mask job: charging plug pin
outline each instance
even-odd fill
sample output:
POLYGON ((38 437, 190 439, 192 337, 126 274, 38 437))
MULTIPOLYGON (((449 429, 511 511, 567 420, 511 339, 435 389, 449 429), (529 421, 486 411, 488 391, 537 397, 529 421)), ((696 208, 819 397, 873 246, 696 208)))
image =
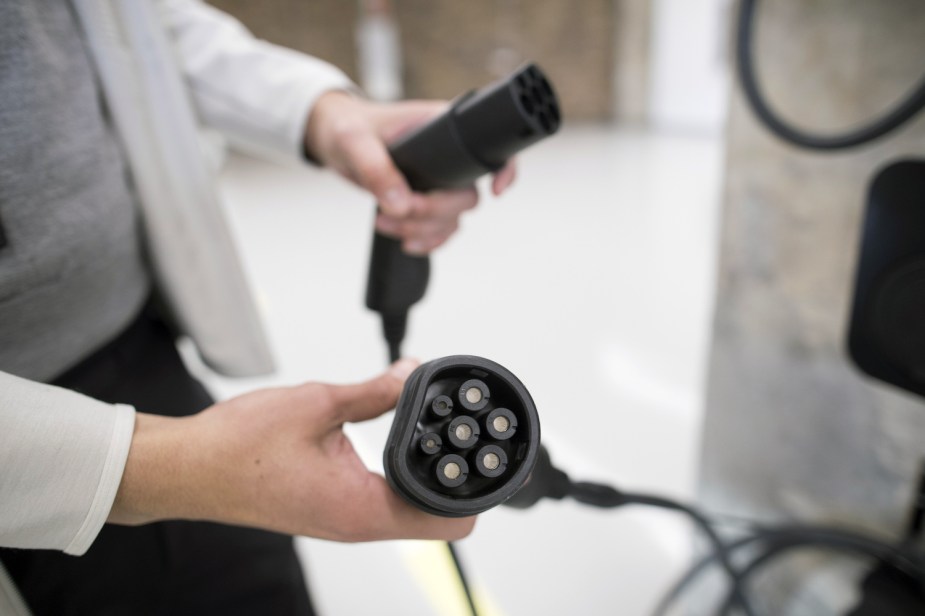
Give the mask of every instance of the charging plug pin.
POLYGON ((503 448, 496 445, 488 445, 479 449, 474 459, 477 471, 484 477, 491 478, 498 477, 505 473, 508 462, 508 458, 503 448))
POLYGON ((444 475, 447 479, 454 480, 458 478, 461 474, 461 470, 458 464, 451 462, 444 467, 443 471, 444 475))
POLYGON ((472 428, 465 424, 459 424, 455 429, 455 434, 457 438, 461 441, 465 442, 470 440, 472 436, 472 428))
POLYGON ((492 422, 492 426, 494 430, 500 433, 506 432, 510 427, 510 423, 509 419, 503 416, 499 416, 494 418, 492 422))
POLYGON ((469 379, 460 386, 457 394, 459 401, 463 408, 469 411, 480 411, 488 405, 490 394, 488 386, 485 382, 479 379, 469 379))
POLYGON ((440 459, 437 464, 436 473, 436 478, 441 485, 447 488, 453 488, 461 486, 467 480, 469 471, 469 466, 465 459, 458 455, 453 454, 449 454, 440 459))
POLYGON ((429 432, 422 435, 419 442, 420 450, 426 455, 431 455, 439 452, 442 447, 442 440, 439 435, 433 432, 429 432))

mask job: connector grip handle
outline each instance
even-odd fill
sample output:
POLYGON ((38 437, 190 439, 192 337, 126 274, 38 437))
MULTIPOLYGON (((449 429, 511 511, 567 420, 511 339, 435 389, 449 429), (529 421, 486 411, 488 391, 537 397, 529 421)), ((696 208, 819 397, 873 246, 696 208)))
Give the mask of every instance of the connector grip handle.
MULTIPOLYGON (((447 111, 397 141, 388 148, 391 157, 414 191, 423 192, 440 189, 446 190, 471 186, 481 175, 501 169, 507 160, 517 152, 557 131, 561 122, 558 102, 549 81, 536 65, 528 64, 512 74, 479 90, 469 92, 456 99, 447 111)), ((409 308, 423 297, 428 283, 430 268, 428 257, 408 255, 402 251, 400 240, 375 232, 367 283, 366 306, 382 315, 385 334, 393 360, 405 331, 394 324, 406 321, 409 308)))

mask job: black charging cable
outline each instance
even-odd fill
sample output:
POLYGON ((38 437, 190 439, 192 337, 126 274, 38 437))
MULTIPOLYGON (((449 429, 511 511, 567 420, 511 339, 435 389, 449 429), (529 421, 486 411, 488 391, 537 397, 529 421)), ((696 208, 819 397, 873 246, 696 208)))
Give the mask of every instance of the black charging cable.
POLYGON ((568 495, 576 501, 592 506, 603 508, 614 508, 629 505, 640 505, 666 509, 684 514, 699 528, 709 541, 713 554, 729 577, 730 585, 730 596, 728 601, 730 608, 738 604, 748 616, 756 616, 744 589, 740 572, 734 566, 727 548, 708 519, 696 509, 679 502, 659 496, 644 494, 622 492, 606 485, 583 482, 572 482, 568 495))
POLYGON ((911 93, 894 108, 868 124, 857 128, 843 134, 819 135, 797 128, 783 119, 769 105, 758 83, 753 55, 755 23, 758 0, 741 0, 739 12, 736 42, 737 72, 746 98, 753 111, 765 126, 778 137, 796 146, 818 150, 837 150, 859 146, 882 137, 901 126, 925 107, 925 78, 915 87, 911 93))
POLYGON ((732 562, 726 546, 705 516, 694 508, 673 500, 652 495, 623 492, 604 484, 572 481, 567 474, 553 465, 549 453, 541 446, 532 475, 526 485, 505 502, 507 506, 523 509, 531 507, 544 497, 559 500, 568 497, 587 505, 602 508, 615 508, 630 505, 641 505, 662 508, 685 514, 699 527, 710 543, 712 552, 728 575, 734 604, 739 606, 749 616, 755 616, 751 603, 741 583, 739 574, 732 562))
POLYGON ((746 521, 745 536, 726 543, 715 530, 718 524, 693 507, 661 496, 623 492, 604 484, 572 481, 567 474, 553 466, 548 452, 541 447, 532 476, 526 485, 504 504, 517 508, 529 508, 543 498, 560 499, 568 497, 587 505, 604 508, 614 508, 629 505, 643 505, 676 511, 687 515, 702 531, 709 541, 711 552, 692 566, 668 592, 655 609, 654 616, 664 616, 668 610, 699 576, 713 564, 717 562, 729 577, 730 588, 717 614, 727 616, 737 608, 751 616, 757 614, 748 587, 750 579, 776 559, 800 548, 819 548, 862 555, 875 559, 890 571, 917 582, 925 598, 925 559, 920 552, 903 543, 892 543, 861 533, 827 526, 793 525, 766 528, 746 521), (733 556, 742 556, 740 567, 735 564, 733 556))
POLYGON ((478 613, 472 592, 468 582, 468 579, 461 561, 453 543, 448 541, 446 544, 467 601, 472 616, 478 616, 478 613))
MULTIPOLYGON (((751 551, 749 559, 738 571, 740 585, 744 588, 753 576, 776 559, 798 549, 818 548, 855 554, 872 558, 901 574, 922 581, 925 570, 921 554, 901 544, 892 544, 875 537, 861 533, 822 526, 800 525, 789 525, 777 527, 753 527, 746 535, 726 545, 727 553, 732 554, 751 551)), ((715 552, 706 555, 688 569, 666 594, 653 612, 653 616, 666 616, 670 608, 719 557, 715 552)), ((730 592, 717 613, 721 615, 729 614, 733 607, 735 599, 730 592)))

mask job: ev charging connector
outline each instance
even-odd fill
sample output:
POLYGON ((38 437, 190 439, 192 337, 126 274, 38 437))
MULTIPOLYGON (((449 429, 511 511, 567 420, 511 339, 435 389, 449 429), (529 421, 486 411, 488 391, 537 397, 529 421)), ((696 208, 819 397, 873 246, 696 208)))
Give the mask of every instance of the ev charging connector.
MULTIPOLYGON (((449 110, 389 146, 390 155, 412 189, 419 192, 469 187, 481 176, 501 169, 510 157, 532 144, 556 132, 561 124, 561 116, 556 96, 548 79, 535 64, 528 64, 508 77, 476 91, 471 91, 456 99, 449 110)), ((367 286, 366 306, 381 314, 384 334, 392 361, 400 357, 400 346, 406 332, 408 312, 411 306, 424 296, 429 278, 430 264, 428 257, 409 255, 401 250, 401 241, 377 232, 374 236, 367 286)))
POLYGON ((422 364, 408 378, 398 403, 384 454, 386 478, 394 490, 413 505, 426 512, 447 517, 460 517, 478 514, 506 501, 526 483, 534 468, 540 449, 540 424, 533 400, 521 381, 503 366, 484 358, 464 355, 445 357, 422 364))

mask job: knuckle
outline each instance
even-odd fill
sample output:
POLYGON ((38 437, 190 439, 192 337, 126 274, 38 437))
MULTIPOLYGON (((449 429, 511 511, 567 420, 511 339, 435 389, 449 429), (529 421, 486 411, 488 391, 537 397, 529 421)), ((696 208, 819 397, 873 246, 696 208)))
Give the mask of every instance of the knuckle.
POLYGON ((419 218, 429 218, 435 215, 438 210, 438 202, 440 198, 439 195, 434 194, 420 199, 416 205, 414 212, 415 216, 419 218))

